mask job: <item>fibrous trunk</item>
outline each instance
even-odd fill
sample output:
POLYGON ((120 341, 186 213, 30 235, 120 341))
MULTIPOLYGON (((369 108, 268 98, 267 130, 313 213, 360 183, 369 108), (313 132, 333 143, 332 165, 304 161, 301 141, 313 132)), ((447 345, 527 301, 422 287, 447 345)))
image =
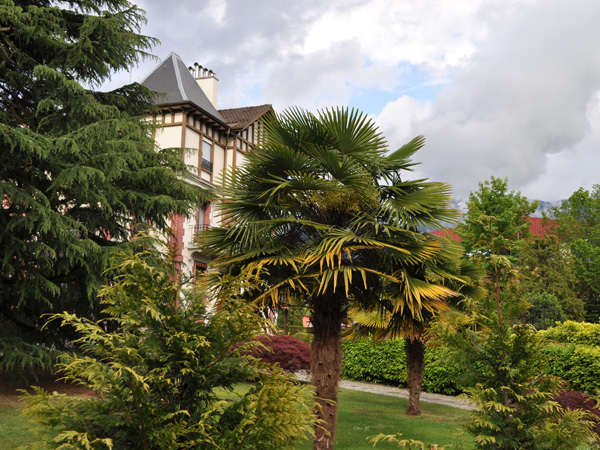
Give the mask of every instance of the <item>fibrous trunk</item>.
POLYGON ((316 389, 317 401, 320 407, 316 412, 317 418, 324 421, 315 428, 314 450, 333 449, 335 428, 337 419, 337 405, 338 387, 341 376, 341 370, 342 352, 340 338, 341 327, 344 316, 343 306, 345 298, 338 293, 334 293, 329 296, 322 296, 314 300, 312 313, 313 335, 311 359, 311 380, 316 389))
POLYGON ((407 359, 407 369, 409 393, 409 404, 406 413, 408 415, 420 415, 421 413, 420 397, 422 389, 425 352, 425 344, 421 341, 417 339, 413 339, 405 338, 405 348, 407 359))

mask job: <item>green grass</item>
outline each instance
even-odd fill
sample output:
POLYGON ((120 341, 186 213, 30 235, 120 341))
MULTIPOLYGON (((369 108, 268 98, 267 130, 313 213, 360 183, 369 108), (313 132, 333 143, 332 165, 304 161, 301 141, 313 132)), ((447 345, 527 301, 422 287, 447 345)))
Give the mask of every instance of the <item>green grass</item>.
POLYGON ((20 446, 28 444, 32 444, 36 440, 36 436, 28 430, 32 423, 21 415, 22 407, 15 405, 0 405, 0 447, 4 450, 12 450, 16 449, 20 446))
MULTIPOLYGON (((347 450, 362 450, 373 447, 367 441, 367 437, 379 434, 391 434, 402 433, 404 439, 416 439, 428 443, 444 445, 457 444, 457 435, 460 424, 467 419, 470 412, 454 408, 427 403, 423 403, 423 414, 417 417, 405 415, 407 400, 398 398, 342 389, 340 393, 339 401, 340 407, 336 432, 336 448, 347 450)), ((473 440, 471 436, 464 435, 459 438, 463 443, 465 450, 474 448, 473 440)), ((385 442, 380 442, 375 449, 398 449, 398 445, 385 442)), ((312 442, 306 442, 299 446, 299 450, 307 450, 312 449, 312 442)))
MULTIPOLYGON (((423 414, 417 418, 404 415, 408 400, 349 390, 342 390, 340 394, 340 407, 336 437, 336 448, 346 450, 363 450, 371 447, 366 438, 380 433, 389 434, 402 433, 404 438, 411 438, 442 445, 455 444, 457 440, 456 436, 459 426, 468 416, 469 412, 445 406, 423 403, 423 414)), ((4 450, 15 450, 18 446, 34 442, 35 436, 28 429, 31 424, 27 419, 20 415, 21 406, 0 406, 0 447, 4 450)), ((473 439, 465 434, 462 438, 465 449, 473 449, 473 439)), ((395 444, 380 442, 375 449, 398 449, 395 444)), ((240 386, 231 394, 223 394, 224 398, 243 393, 248 387, 240 386)), ((304 441, 297 450, 312 450, 312 441, 304 441)))

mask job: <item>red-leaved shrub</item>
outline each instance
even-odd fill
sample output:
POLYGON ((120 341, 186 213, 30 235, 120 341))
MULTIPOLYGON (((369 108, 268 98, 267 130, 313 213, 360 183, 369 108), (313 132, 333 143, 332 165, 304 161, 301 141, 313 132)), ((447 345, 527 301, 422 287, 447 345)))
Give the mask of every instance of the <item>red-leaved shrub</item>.
POLYGON ((594 430, 600 439, 600 410, 595 400, 589 395, 583 392, 577 391, 564 391, 554 398, 564 409, 573 410, 584 410, 592 415, 591 421, 595 422, 594 430))
POLYGON ((257 339, 268 349, 255 349, 252 353, 253 356, 267 363, 278 363, 281 368, 287 371, 295 371, 310 368, 310 349, 307 343, 289 335, 273 335, 260 337, 257 339))

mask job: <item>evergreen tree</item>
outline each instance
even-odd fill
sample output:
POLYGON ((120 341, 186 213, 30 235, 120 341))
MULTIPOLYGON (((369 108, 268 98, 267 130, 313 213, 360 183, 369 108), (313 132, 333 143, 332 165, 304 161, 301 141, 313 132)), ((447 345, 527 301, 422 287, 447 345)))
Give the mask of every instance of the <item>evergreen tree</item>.
POLYGON ((525 315, 525 321, 534 326, 538 330, 543 330, 555 326, 557 322, 564 322, 566 318, 561 305, 555 295, 541 291, 536 293, 528 293, 525 297, 530 306, 525 315))
POLYGON ((573 256, 574 262, 574 269, 577 279, 577 287, 579 295, 585 303, 585 320, 596 324, 600 319, 600 185, 594 185, 591 191, 581 188, 574 192, 568 200, 564 200, 559 207, 553 209, 552 214, 557 219, 559 236, 568 246, 573 256))
POLYGON ((187 214, 191 206, 204 195, 182 179, 187 172, 178 149, 156 149, 152 136, 152 126, 143 119, 150 109, 151 94, 137 83, 108 93, 95 89, 115 71, 127 69, 144 57, 155 40, 138 33, 144 20, 143 11, 125 0, 52 1, 48 0, 7 1, 0 4, 0 201, 0 325, 3 345, 14 345, 7 336, 21 336, 31 342, 64 343, 64 338, 52 325, 40 334, 40 314, 65 311, 91 317, 97 312, 96 292, 109 273, 105 273, 110 255, 116 250, 131 246, 130 237, 138 224, 151 225, 163 231, 167 226, 170 213, 187 214))
POLYGON ((67 313, 56 314, 51 319, 77 330, 78 339, 74 341, 81 353, 63 355, 60 372, 66 379, 88 387, 95 395, 77 398, 46 392, 38 387, 36 395, 26 395, 27 413, 39 423, 44 431, 43 448, 55 449, 76 448, 125 450, 202 449, 295 449, 299 439, 310 434, 314 423, 312 412, 315 403, 312 387, 300 384, 274 366, 262 363, 245 354, 262 345, 253 339, 270 329, 269 322, 259 316, 254 308, 232 299, 242 288, 254 284, 253 278, 224 278, 219 285, 211 286, 212 293, 227 300, 222 310, 207 314, 205 295, 198 287, 207 283, 190 284, 184 275, 178 276, 176 252, 171 251, 167 260, 155 251, 120 254, 114 261, 115 279, 100 291, 109 322, 116 325, 107 327, 105 321, 93 321, 67 313), (253 380, 252 386, 240 393, 232 392, 237 384, 253 380))
POLYGON ((513 239, 508 240, 494 225, 498 218, 490 214, 480 214, 470 235, 473 249, 480 249, 472 256, 486 268, 487 274, 483 283, 489 294, 477 302, 465 297, 463 314, 448 316, 447 322, 442 322, 436 331, 438 340, 452 349, 452 357, 463 369, 463 379, 468 397, 476 408, 464 428, 475 436, 477 448, 489 450, 530 449, 577 449, 581 444, 592 442, 591 422, 582 420, 584 416, 580 411, 565 411, 552 399, 562 386, 556 379, 540 377, 541 345, 533 327, 523 321, 528 305, 520 293, 517 273, 508 257, 514 255, 513 239))

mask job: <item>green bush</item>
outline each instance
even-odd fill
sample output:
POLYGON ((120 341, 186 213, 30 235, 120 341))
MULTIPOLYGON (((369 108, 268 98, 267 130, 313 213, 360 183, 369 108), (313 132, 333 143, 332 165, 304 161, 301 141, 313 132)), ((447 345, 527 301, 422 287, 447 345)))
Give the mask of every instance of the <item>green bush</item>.
MULTIPOLYGON (((343 342, 344 357, 343 362, 343 378, 353 380, 407 386, 406 357, 403 339, 391 339, 380 342, 375 342, 367 338, 355 339, 343 342)), ((431 393, 456 394, 460 392, 455 381, 460 371, 459 367, 446 361, 446 350, 439 348, 427 348, 425 359, 425 367, 423 375, 423 389, 431 393)))
POLYGON ((529 293, 526 297, 531 306, 525 314, 525 318, 526 322, 531 324, 538 330, 543 330, 555 326, 556 322, 563 322, 566 318, 560 303, 556 296, 545 292, 540 292, 538 293, 529 293))
POLYGON ((571 362, 571 358, 575 350, 576 346, 572 344, 560 344, 548 343, 541 347, 542 359, 544 361, 543 370, 543 375, 553 375, 568 381, 568 373, 571 362))
POLYGON ((461 373, 461 369, 458 365, 447 360, 447 349, 440 347, 431 347, 426 350, 425 363, 425 367, 423 375, 423 390, 430 393, 437 393, 449 395, 458 395, 462 390, 458 387, 457 381, 461 373))
POLYGON ((261 344, 252 339, 269 327, 253 308, 230 298, 248 283, 232 284, 229 291, 222 284, 219 292, 222 308, 207 315, 204 293, 176 281, 184 277, 177 272, 174 254, 167 262, 154 252, 149 251, 143 254, 127 255, 113 267, 118 276, 100 291, 111 331, 107 331, 102 322, 95 322, 66 313, 54 315, 53 319, 75 329, 80 338, 74 342, 82 353, 65 356, 61 365, 62 375, 68 380, 87 386, 96 395, 80 398, 48 393, 38 388, 35 395, 25 395, 26 413, 46 429, 55 433, 45 443, 48 449, 85 448, 140 449, 155 450, 192 448, 197 449, 295 449, 299 439, 311 433, 315 418, 311 413, 315 405, 312 387, 298 383, 277 368, 260 362, 244 353, 261 344), (238 384, 248 380, 255 380, 247 393, 223 396, 238 384))
POLYGON ((566 321, 566 322, 546 330, 540 331, 540 335, 544 340, 567 344, 577 344, 589 346, 600 346, 600 324, 595 324, 583 322, 566 321))
POLYGON ((600 395, 600 324, 584 323, 569 321, 552 328, 538 332, 545 343, 542 350, 545 362, 544 374, 557 376, 564 379, 571 385, 571 389, 583 391, 591 395, 600 395))
POLYGON ((399 385, 403 385, 407 383, 406 362, 406 357, 404 349, 404 341, 400 339, 391 339, 380 342, 375 342, 367 338, 355 339, 343 342, 343 378, 352 380, 399 385))
POLYGON ((565 377, 572 385, 571 389, 585 392, 591 395, 596 395, 600 394, 600 348, 585 346, 577 346, 569 360, 569 367, 565 377))

